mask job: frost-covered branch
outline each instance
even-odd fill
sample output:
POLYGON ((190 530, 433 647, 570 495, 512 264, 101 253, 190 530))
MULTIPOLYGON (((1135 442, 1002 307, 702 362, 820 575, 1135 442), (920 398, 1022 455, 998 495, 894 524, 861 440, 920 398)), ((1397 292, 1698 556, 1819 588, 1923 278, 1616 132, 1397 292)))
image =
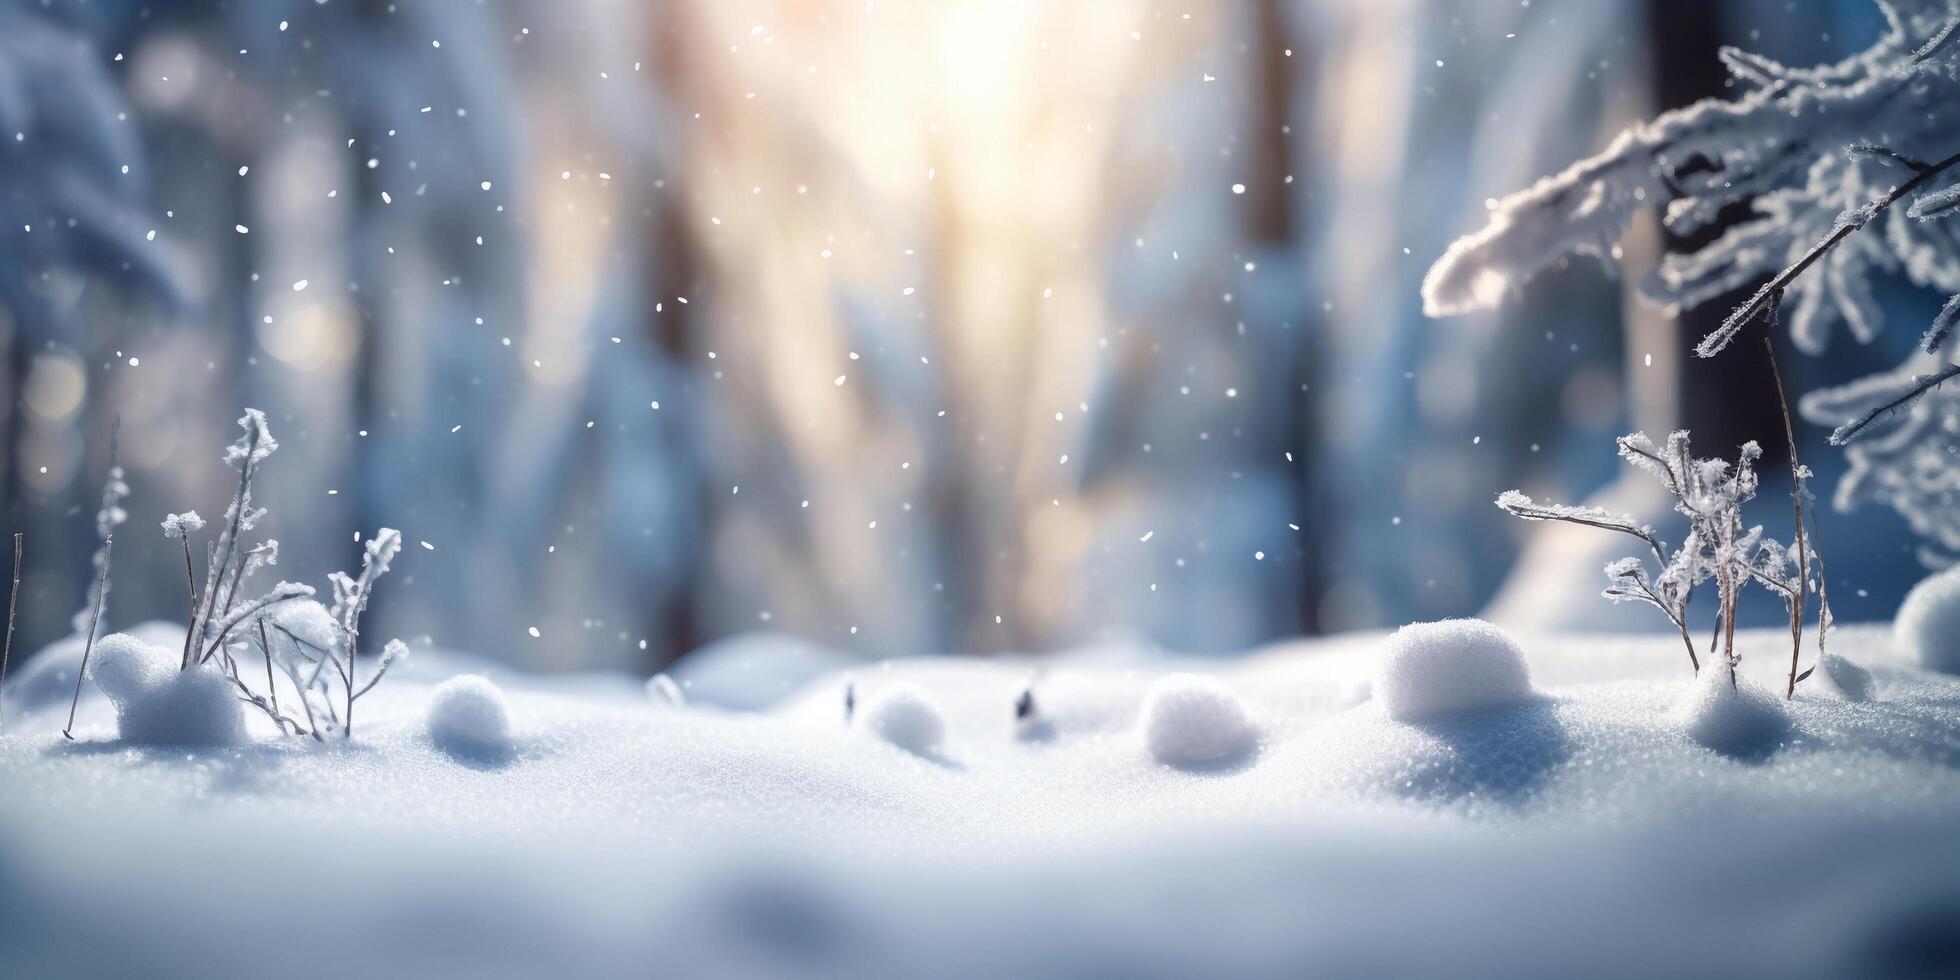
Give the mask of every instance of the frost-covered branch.
MULTIPOLYGON (((1850 235, 1863 228, 1901 198, 1960 162, 1960 153, 1956 153, 1918 171, 1913 177, 1876 199, 1841 213, 1830 233, 1760 287, 1750 299, 1730 313, 1721 326, 1704 337, 1696 347, 1697 356, 1707 358, 1721 352, 1745 326, 1785 292, 1798 277, 1850 235)), ((1914 217, 1925 217, 1916 206, 1908 212, 1914 217)), ((1960 191, 1960 187, 1949 188, 1947 192, 1960 191)))
MULTIPOLYGON (((1834 64, 1801 69, 1731 47, 1720 52, 1740 94, 1672 110, 1620 134, 1599 154, 1490 205, 1485 227, 1456 241, 1433 265, 1423 283, 1424 310, 1435 317, 1494 307, 1540 270, 1575 252, 1609 259, 1637 211, 1656 208, 1676 239, 1701 241, 1692 251, 1668 254, 1640 290, 1674 314, 1754 286, 1753 293, 1696 347, 1703 357, 1718 353, 1769 307, 1788 299, 1784 325, 1797 348, 1821 353, 1839 324, 1858 342, 1870 342, 1883 326, 1871 285, 1876 276, 1897 274, 1952 297, 1921 337, 1923 351, 1938 352, 1960 320, 1960 236, 1949 223, 1960 207, 1960 9, 1955 0, 1893 0, 1879 3, 1888 27, 1871 47, 1834 64), (1711 240, 1700 232, 1739 213, 1745 216, 1711 240)), ((1839 506, 1866 498, 1886 502, 1949 551, 1960 550, 1960 508, 1943 489, 1960 469, 1954 434, 1924 421, 1955 409, 1957 399, 1942 396, 1937 406, 1888 431, 1887 444, 1849 448, 1852 468, 1835 495, 1839 506)), ((1805 419, 1835 427, 1841 443, 1880 419, 1914 408, 1960 371, 1942 363, 1934 373, 1897 371, 1801 399, 1805 419)))
POLYGON ((1939 371, 1930 374, 1913 376, 1910 384, 1896 395, 1866 411, 1833 431, 1829 441, 1834 445, 1845 445, 1878 420, 1911 405, 1924 395, 1960 373, 1960 365, 1950 365, 1939 371))

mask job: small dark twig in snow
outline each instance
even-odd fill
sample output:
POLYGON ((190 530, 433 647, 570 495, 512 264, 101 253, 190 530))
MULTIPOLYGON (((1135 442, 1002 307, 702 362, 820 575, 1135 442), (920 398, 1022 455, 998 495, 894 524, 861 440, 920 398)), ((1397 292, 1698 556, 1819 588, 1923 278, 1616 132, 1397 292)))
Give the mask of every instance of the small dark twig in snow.
POLYGON ((73 740, 72 729, 89 658, 98 628, 106 591, 113 545, 113 533, 104 540, 103 556, 93 613, 78 674, 76 686, 71 702, 71 714, 61 734, 68 740, 73 740))
POLYGON ((4 691, 4 682, 11 651, 11 642, 15 631, 16 609, 21 573, 23 542, 23 533, 17 532, 13 535, 14 545, 14 556, 12 578, 12 587, 10 593, 6 633, 4 647, 0 647, 0 691, 4 691))

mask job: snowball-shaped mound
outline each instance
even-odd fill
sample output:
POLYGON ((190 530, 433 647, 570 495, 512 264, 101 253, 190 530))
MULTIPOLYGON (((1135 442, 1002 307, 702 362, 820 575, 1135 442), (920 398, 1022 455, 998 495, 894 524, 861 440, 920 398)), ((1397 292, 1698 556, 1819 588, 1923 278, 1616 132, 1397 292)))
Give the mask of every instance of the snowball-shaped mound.
POLYGON ((945 735, 944 713, 938 704, 924 689, 913 683, 901 682, 886 688, 861 709, 858 715, 860 726, 866 731, 906 751, 923 756, 932 756, 938 752, 945 735))
POLYGON ((504 695, 497 685, 482 675, 467 674, 454 677, 438 685, 431 694, 427 716, 429 738, 438 746, 451 753, 477 757, 492 757, 508 755, 512 748, 508 711, 504 695))
POLYGON ((204 666, 181 670, 182 651, 152 646, 127 634, 112 634, 97 641, 88 666, 89 675, 109 699, 116 710, 119 737, 126 741, 148 744, 204 745, 229 744, 245 740, 242 706, 230 682, 214 667, 204 666))
POLYGON ((1910 590, 1894 618, 1894 638, 1899 650, 1926 668, 1951 674, 1960 674, 1960 564, 1922 579, 1910 590))
POLYGON ((1527 667, 1518 644, 1502 629, 1479 619, 1453 619, 1404 626, 1389 637, 1374 685, 1375 694, 1391 718, 1405 722, 1429 721, 1472 711, 1511 706, 1528 701, 1532 696, 1527 667))
POLYGON ((1687 694, 1670 710, 1669 719, 1680 726, 1697 743, 1724 754, 1742 756, 1764 756, 1773 750, 1789 727, 1789 719, 1782 700, 1759 686, 1739 678, 1732 680, 1729 671, 1716 664, 1705 664, 1687 694))
POLYGON ((315 599, 302 599, 278 604, 268 618, 285 632, 270 632, 268 639, 275 657, 291 657, 295 644, 305 644, 308 648, 299 659, 309 663, 318 659, 320 651, 338 651, 342 629, 325 605, 315 599))
POLYGON ((1828 653, 1823 656, 1813 680, 1821 680, 1825 689, 1847 701, 1861 702, 1870 700, 1874 693, 1874 678, 1869 670, 1845 658, 1833 653, 1828 653))
POLYGON ((1246 756, 1257 748, 1260 733, 1241 698, 1214 677, 1176 672, 1158 679, 1145 694, 1139 723, 1146 746, 1158 761, 1175 766, 1227 762, 1246 756))

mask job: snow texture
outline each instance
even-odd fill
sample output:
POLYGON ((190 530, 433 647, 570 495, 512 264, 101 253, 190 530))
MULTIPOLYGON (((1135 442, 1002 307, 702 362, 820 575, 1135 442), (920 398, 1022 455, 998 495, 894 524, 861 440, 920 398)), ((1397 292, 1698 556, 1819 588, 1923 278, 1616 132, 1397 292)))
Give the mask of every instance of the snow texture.
POLYGON ((476 758, 506 756, 513 750, 509 712, 503 692, 494 682, 479 674, 464 674, 450 679, 437 686, 430 695, 427 713, 427 729, 429 737, 437 746, 454 755, 476 758))
POLYGON ((1960 566, 1955 566, 1928 576, 1911 589, 1899 608, 1894 621, 1895 642, 1900 650, 1928 669, 1950 674, 1960 674, 1960 566))
POLYGON ((1144 696, 1140 719, 1142 737, 1153 758, 1168 765, 1184 767, 1238 762, 1256 751, 1260 734, 1241 698, 1214 676, 1177 672, 1157 680, 1144 696))
POLYGON ((1533 696, 1528 669, 1519 644, 1502 629, 1479 619, 1455 619, 1407 625, 1388 637, 1373 690, 1391 719, 1406 722, 1427 722, 1467 712, 1507 707, 1524 703, 1533 696))
POLYGON ((218 745, 241 742, 246 737, 241 705, 230 682, 212 666, 181 670, 181 651, 149 645, 133 636, 119 633, 101 638, 93 650, 87 673, 114 705, 119 737, 127 742, 149 745, 218 745))
MULTIPOLYGON (((1447 976, 1456 978, 1733 976, 1801 980, 1955 975, 1960 879, 1960 682, 1915 666, 1880 627, 1843 626, 1830 645, 1872 669, 1883 701, 1856 704, 1799 689, 1785 733, 1764 756, 1711 753, 1665 716, 1684 688, 1676 636, 1519 635, 1541 698, 1519 707, 1408 726, 1354 700, 1381 660, 1382 634, 1287 642, 1229 660, 1194 660, 1111 646, 1047 659, 1036 697, 1056 736, 1033 745, 1015 737, 1014 701, 1029 682, 1024 658, 914 657, 853 670, 865 693, 914 684, 939 702, 958 764, 921 764, 839 724, 842 672, 816 677, 766 713, 648 710, 642 680, 621 674, 529 676, 423 648, 362 703, 362 734, 352 746, 273 736, 267 719, 248 713, 252 745, 164 752, 115 742, 112 710, 90 685, 71 744, 59 737, 71 689, 42 681, 79 657, 64 647, 32 657, 55 665, 8 678, 9 734, 0 737, 0 939, 9 975, 263 977, 271 973, 501 977, 661 975, 732 977, 1124 977, 1447 976), (1197 773, 1159 764, 1136 741, 1142 699, 1161 676, 1203 670, 1231 687, 1263 726, 1260 754, 1242 765, 1197 773), (494 765, 445 752, 425 734, 426 709, 435 685, 472 670, 496 675, 521 731, 521 751, 494 765), (157 917, 159 909, 193 907, 204 929, 157 917)), ((1778 685, 1787 666, 1788 632, 1738 631, 1746 680, 1778 685)))
POLYGON ((938 703, 925 689, 914 683, 902 682, 883 689, 867 702, 858 715, 859 723, 864 730, 889 743, 915 755, 932 758, 939 754, 946 730, 945 714, 938 703))
POLYGON ((1710 665, 1699 672, 1685 696, 1674 706, 1669 716, 1693 741, 1718 752, 1737 757, 1764 756, 1774 749, 1789 729, 1789 719, 1781 699, 1748 679, 1734 678, 1724 669, 1710 665))

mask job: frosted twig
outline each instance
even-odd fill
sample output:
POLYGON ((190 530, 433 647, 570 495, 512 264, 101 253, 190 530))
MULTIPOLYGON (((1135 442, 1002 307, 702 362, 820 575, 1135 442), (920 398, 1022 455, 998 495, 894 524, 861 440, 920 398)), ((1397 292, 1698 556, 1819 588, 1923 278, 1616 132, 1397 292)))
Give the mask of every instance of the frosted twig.
POLYGON ((1949 365, 1944 369, 1933 374, 1916 377, 1912 386, 1902 394, 1872 409, 1835 430, 1829 438, 1830 444, 1842 446, 1854 439, 1865 429, 1881 417, 1908 406, 1922 396, 1960 373, 1960 365, 1949 365))
POLYGON ((1707 358, 1723 350, 1740 330, 1788 287, 1790 283, 1842 241, 1906 195, 1949 168, 1960 162, 1960 152, 1928 166, 1878 199, 1843 214, 1829 235, 1766 283, 1746 302, 1731 313, 1720 327, 1706 335, 1696 347, 1697 356, 1707 358))
POLYGON ((201 664, 212 658, 223 646, 232 631, 242 622, 274 605, 313 594, 313 588, 283 582, 280 587, 256 600, 243 610, 226 618, 222 623, 218 635, 212 640, 198 660, 201 664))

